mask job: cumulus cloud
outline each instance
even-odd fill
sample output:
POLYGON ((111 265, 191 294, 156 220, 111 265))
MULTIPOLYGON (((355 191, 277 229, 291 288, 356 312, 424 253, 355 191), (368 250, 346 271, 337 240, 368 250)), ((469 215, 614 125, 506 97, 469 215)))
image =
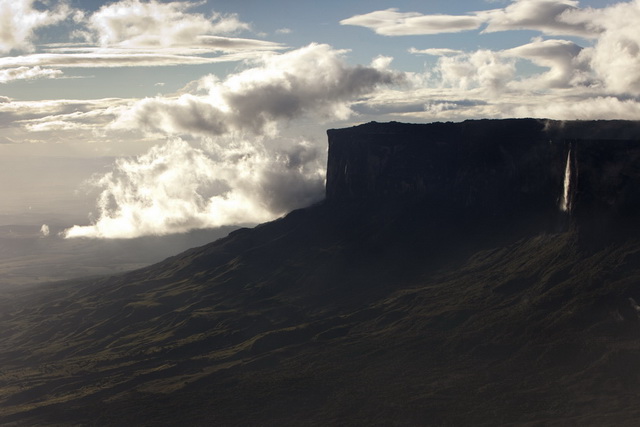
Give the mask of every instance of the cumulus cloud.
POLYGON ((471 15, 425 15, 414 12, 399 12, 397 9, 393 8, 350 17, 340 21, 340 25, 347 25, 360 26, 372 29, 379 34, 389 36, 424 35, 446 33, 452 33, 475 29, 479 28, 483 21, 477 16, 471 15))
MULTIPOLYGON (((119 159, 112 171, 93 180, 93 185, 100 190, 98 212, 92 225, 73 227, 65 232, 66 237, 128 238, 144 235, 182 232, 192 229, 234 224, 263 222, 298 207, 306 206, 322 198, 324 194, 325 145, 319 147, 305 140, 283 138, 280 132, 281 124, 294 119, 345 118, 352 114, 351 104, 380 85, 404 81, 402 75, 388 69, 392 58, 380 57, 374 59, 371 66, 348 66, 344 60, 344 52, 325 45, 312 44, 280 55, 266 55, 250 67, 221 80, 209 74, 188 86, 188 92, 174 98, 147 98, 122 109, 111 129, 130 131, 142 129, 153 134, 169 136, 170 140, 135 158, 119 159)), ((33 126, 57 125, 57 121, 34 119, 27 123, 33 126)), ((59 119, 62 124, 76 114, 72 112, 59 119)), ((89 120, 85 113, 77 117, 89 120)))
POLYGON ((481 88, 486 90, 495 91, 503 89, 513 78, 515 74, 515 61, 506 59, 498 53, 487 50, 480 50, 473 53, 460 55, 452 57, 440 57, 435 70, 440 74, 442 83, 446 86, 456 87, 460 89, 481 88))
POLYGON ((42 68, 38 66, 32 67, 22 67, 4 69, 0 69, 0 83, 5 83, 17 80, 31 80, 45 78, 54 78, 59 77, 63 74, 61 70, 42 68))
POLYGON ((24 50, 29 51, 33 49, 33 42, 34 34, 38 29, 56 24, 66 19, 71 10, 65 2, 58 2, 56 6, 43 10, 36 9, 34 6, 35 0, 2 0, 0 3, 0 53, 6 53, 15 50, 24 50))
POLYGON ((199 3, 183 2, 161 3, 155 0, 143 2, 139 0, 122 0, 104 6, 90 16, 88 27, 94 32, 100 45, 105 47, 117 45, 123 47, 167 47, 191 44, 198 37, 207 35, 228 34, 249 29, 249 24, 240 21, 236 15, 223 15, 215 13, 207 18, 203 14, 188 12, 199 3))
POLYGON ((619 94, 630 93, 640 96, 640 34, 636 23, 640 21, 640 0, 635 0, 628 2, 615 4, 603 9, 584 9, 570 16, 571 22, 586 23, 600 31, 595 46, 584 49, 583 55, 599 78, 603 81, 607 88, 619 94))
MULTIPOLYGON (((371 91, 381 84, 391 84, 402 80, 402 75, 382 68, 346 65, 342 57, 343 51, 336 50, 327 45, 313 44, 284 54, 263 57, 257 66, 229 76, 223 82, 214 76, 205 76, 197 83, 201 94, 186 93, 176 99, 156 98, 147 98, 135 104, 132 109, 122 114, 114 128, 141 128, 153 132, 161 132, 174 135, 179 134, 220 135, 232 132, 250 132, 256 134, 273 132, 279 121, 285 121, 312 113, 319 118, 347 118, 351 113, 349 105, 355 98, 371 91)), ((385 59, 380 59, 378 65, 389 62, 385 59)))
MULTIPOLYGON (((640 0, 625 1, 599 8, 581 8, 578 0, 514 0, 504 7, 468 14, 481 23, 476 26, 470 25, 468 29, 481 29, 480 33, 517 30, 535 30, 545 35, 564 36, 576 36, 585 39, 585 48, 571 40, 534 38, 530 43, 499 51, 480 50, 476 52, 466 53, 451 49, 410 49, 409 53, 439 56, 438 64, 426 73, 428 82, 465 90, 484 87, 493 91, 505 89, 525 93, 574 88, 582 91, 578 96, 606 98, 617 95, 625 106, 627 97, 640 95, 640 34, 635 23, 640 22, 640 0), (517 76, 515 66, 523 61, 528 61, 545 70, 539 71, 528 67, 528 76, 517 76)), ((429 18, 441 19, 442 15, 425 15, 414 12, 402 12, 390 9, 357 16, 341 21, 346 25, 361 25, 384 35, 407 35, 420 33, 409 22, 417 22, 429 18)), ((429 34, 465 30, 464 24, 439 31, 434 27, 425 26, 422 34, 429 34)), ((417 75, 412 81, 421 82, 417 75)))
POLYGON ((318 161, 318 152, 303 140, 278 153, 267 152, 265 147, 242 143, 224 147, 213 145, 210 151, 192 147, 183 140, 173 139, 165 144, 157 146, 144 155, 135 158, 118 160, 111 172, 95 178, 93 185, 100 189, 97 218, 90 226, 75 226, 64 231, 64 237, 123 238, 184 232, 196 228, 205 228, 232 224, 255 223, 266 221, 297 207, 307 205, 322 198, 324 173, 318 161))

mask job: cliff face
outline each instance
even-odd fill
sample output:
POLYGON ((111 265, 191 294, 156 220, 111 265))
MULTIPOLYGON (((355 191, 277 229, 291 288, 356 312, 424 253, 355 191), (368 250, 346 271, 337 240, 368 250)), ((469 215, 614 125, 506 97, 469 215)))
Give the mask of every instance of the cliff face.
POLYGON ((524 213, 563 216, 586 220, 594 217, 627 217, 640 213, 640 122, 620 121, 573 121, 567 122, 529 119, 467 121, 460 123, 408 124, 396 123, 371 123, 346 129, 328 130, 329 148, 326 195, 329 202, 365 200, 392 201, 421 201, 432 206, 442 206, 490 217, 516 217, 524 213))

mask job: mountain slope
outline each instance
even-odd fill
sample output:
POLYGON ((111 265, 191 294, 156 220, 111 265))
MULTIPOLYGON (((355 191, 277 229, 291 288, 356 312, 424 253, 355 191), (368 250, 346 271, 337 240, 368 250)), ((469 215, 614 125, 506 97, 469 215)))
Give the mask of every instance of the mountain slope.
POLYGON ((633 239, 599 247, 581 242, 577 231, 508 236, 508 241, 482 243, 474 236, 451 243, 440 240, 406 250, 409 239, 427 240, 439 230, 406 230, 407 222, 380 221, 370 207, 344 212, 324 205, 294 212, 285 218, 250 230, 240 230, 210 245, 194 249, 149 268, 92 283, 74 282, 18 292, 11 300, 14 309, 2 308, 2 421, 27 425, 45 423, 147 424, 296 425, 301 423, 386 424, 392 420, 400 425, 553 421, 595 424, 635 420, 639 365, 638 316, 628 298, 640 299, 639 241, 633 239))

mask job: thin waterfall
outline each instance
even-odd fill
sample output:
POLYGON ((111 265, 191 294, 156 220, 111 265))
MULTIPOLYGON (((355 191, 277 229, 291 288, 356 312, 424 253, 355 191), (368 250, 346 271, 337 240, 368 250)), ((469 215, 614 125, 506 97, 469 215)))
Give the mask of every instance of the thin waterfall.
POLYGON ((570 197, 571 175, 571 149, 569 149, 567 157, 566 165, 565 169, 564 182, 563 195, 561 205, 560 207, 563 212, 568 212, 571 208, 570 197))

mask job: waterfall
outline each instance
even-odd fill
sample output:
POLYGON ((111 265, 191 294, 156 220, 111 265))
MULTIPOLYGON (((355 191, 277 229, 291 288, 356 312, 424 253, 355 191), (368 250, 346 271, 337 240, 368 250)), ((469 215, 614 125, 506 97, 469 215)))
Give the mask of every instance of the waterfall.
POLYGON ((561 205, 560 207, 563 212, 567 212, 571 210, 570 197, 571 173, 571 150, 570 148, 567 157, 566 165, 565 169, 564 182, 563 195, 561 205))

